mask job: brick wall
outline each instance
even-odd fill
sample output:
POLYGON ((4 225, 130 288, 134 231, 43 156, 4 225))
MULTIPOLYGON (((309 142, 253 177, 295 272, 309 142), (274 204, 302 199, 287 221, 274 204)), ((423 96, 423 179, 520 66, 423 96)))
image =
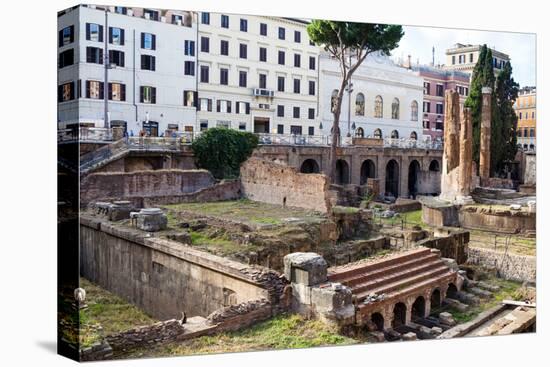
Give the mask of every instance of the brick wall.
POLYGON ((275 163, 252 157, 241 166, 241 179, 243 195, 251 200, 293 207, 297 207, 315 210, 321 212, 328 212, 330 207, 328 197, 329 179, 323 174, 307 174, 299 173, 295 168, 281 164, 275 163))
POLYGON ((495 251, 490 249, 478 248, 470 248, 468 251, 468 264, 470 264, 492 269, 496 269, 497 275, 505 279, 510 280, 536 282, 536 257, 534 256, 520 255, 495 251))

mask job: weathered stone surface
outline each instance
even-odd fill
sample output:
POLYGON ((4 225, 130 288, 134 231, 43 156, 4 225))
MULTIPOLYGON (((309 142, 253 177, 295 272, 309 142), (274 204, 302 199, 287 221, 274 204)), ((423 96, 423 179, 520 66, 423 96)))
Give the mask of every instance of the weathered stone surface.
POLYGON ((284 266, 284 272, 285 276, 290 282, 302 284, 310 286, 326 282, 327 278, 327 269, 328 265, 323 257, 315 253, 308 253, 298 252, 286 255, 283 260, 284 266))
POLYGON ((456 322, 451 314, 447 312, 443 312, 439 314, 439 320, 441 324, 449 326, 453 326, 457 323, 456 322))
POLYGON ((448 304, 454 308, 462 312, 468 311, 469 306, 457 300, 450 298, 446 298, 444 302, 448 304))
POLYGON ((491 119, 492 107, 492 89, 489 87, 482 87, 482 104, 481 121, 480 144, 480 161, 479 166, 480 176, 481 180, 490 178, 491 145, 491 119))
POLYGON ((521 255, 513 254, 509 252, 506 255, 499 251, 495 251, 491 249, 477 248, 470 248, 468 251, 468 264, 476 265, 488 269, 490 268, 495 269, 500 277, 510 280, 535 282, 536 278, 536 256, 521 255))
POLYGON ((488 299, 492 297, 492 293, 486 290, 481 289, 477 287, 471 287, 473 288, 469 288, 469 292, 479 297, 484 299, 488 299))
POLYGON ((443 330, 442 328, 434 326, 434 327, 431 328, 431 333, 436 336, 442 334, 443 330))
POLYGON ((462 113, 460 133, 459 176, 459 184, 458 191, 461 196, 460 200, 464 202, 467 201, 471 202, 473 201, 470 196, 470 192, 472 188, 472 162, 473 158, 472 133, 472 127, 471 112, 469 108, 463 108, 462 113))
POLYGON ((369 334, 375 342, 385 342, 386 340, 383 332, 379 331, 370 331, 369 334))
POLYGON ((459 154, 460 145, 459 140, 459 126, 460 116, 459 97, 458 92, 451 90, 445 90, 445 122, 444 140, 443 165, 441 175, 441 192, 440 197, 445 200, 454 201, 458 191, 459 175, 459 170, 458 168, 460 159, 459 154))
POLYGON ((163 213, 161 209, 155 208, 147 208, 141 210, 137 215, 137 228, 149 232, 156 232, 166 228, 167 226, 167 219, 166 214, 163 213))
POLYGON ((402 335, 402 340, 405 341, 417 340, 418 339, 416 333, 412 332, 408 332, 402 335))

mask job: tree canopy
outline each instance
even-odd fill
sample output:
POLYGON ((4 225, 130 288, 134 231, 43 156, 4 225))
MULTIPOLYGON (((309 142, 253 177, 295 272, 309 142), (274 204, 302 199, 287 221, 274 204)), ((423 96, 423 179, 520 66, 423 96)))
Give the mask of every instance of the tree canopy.
POLYGON ((219 179, 230 178, 235 178, 239 176, 240 165, 251 155, 254 149, 258 144, 258 138, 255 134, 221 127, 208 129, 204 132, 196 139, 192 142, 192 148, 195 158, 196 167, 209 170, 215 178, 219 179))

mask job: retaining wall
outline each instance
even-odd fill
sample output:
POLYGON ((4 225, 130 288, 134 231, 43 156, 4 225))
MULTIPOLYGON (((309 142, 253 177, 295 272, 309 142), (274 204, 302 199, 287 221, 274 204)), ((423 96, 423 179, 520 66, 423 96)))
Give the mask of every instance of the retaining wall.
POLYGON ((476 265, 487 268, 496 269, 498 276, 508 280, 535 282, 536 280, 536 256, 519 255, 510 253, 506 254, 502 252, 481 248, 468 248, 468 264, 476 265))

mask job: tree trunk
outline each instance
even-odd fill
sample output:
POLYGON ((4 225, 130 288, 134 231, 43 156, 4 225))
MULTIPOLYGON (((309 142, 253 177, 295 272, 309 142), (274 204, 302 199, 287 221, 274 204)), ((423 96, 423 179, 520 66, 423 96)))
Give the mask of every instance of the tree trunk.
POLYGON ((333 114, 334 116, 332 131, 332 140, 330 149, 329 166, 329 178, 331 183, 335 183, 336 173, 336 163, 337 159, 336 154, 338 144, 339 146, 340 136, 340 132, 339 125, 341 110, 344 89, 347 84, 347 78, 343 80, 343 81, 338 93, 336 104, 333 114))

